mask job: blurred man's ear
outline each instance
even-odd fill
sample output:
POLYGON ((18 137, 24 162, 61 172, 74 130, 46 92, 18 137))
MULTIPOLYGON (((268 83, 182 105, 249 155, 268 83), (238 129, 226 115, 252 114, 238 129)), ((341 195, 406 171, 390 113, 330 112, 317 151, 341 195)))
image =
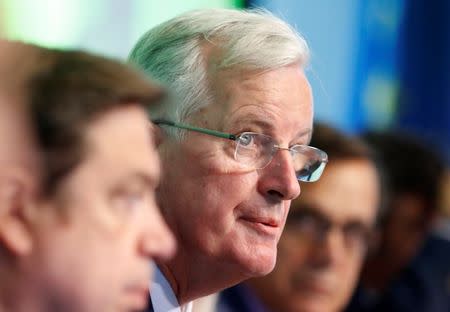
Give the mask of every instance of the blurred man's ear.
POLYGON ((32 238, 26 217, 28 206, 33 205, 32 180, 30 175, 19 168, 9 168, 0 172, 0 242, 5 250, 16 256, 25 255, 31 251, 32 245, 32 238))

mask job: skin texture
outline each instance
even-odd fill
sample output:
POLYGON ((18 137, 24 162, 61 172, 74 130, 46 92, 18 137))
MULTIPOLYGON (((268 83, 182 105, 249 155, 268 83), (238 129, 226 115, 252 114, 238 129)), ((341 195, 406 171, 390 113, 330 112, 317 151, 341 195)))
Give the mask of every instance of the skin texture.
MULTIPOLYGON (((131 105, 110 111, 88 125, 86 132, 86 154, 83 160, 59 186, 54 196, 36 201, 23 209, 21 221, 10 217, 20 231, 21 235, 8 238, 15 249, 18 263, 14 270, 20 272, 19 278, 11 277, 9 283, 10 298, 22 298, 5 304, 7 311, 30 311, 30 305, 36 311, 133 311, 144 308, 147 304, 148 284, 153 269, 148 261, 152 258, 168 258, 174 251, 174 241, 158 210, 154 194, 160 176, 159 161, 154 145, 146 114, 139 106, 131 105), (20 241, 24 241, 23 248, 18 248, 20 241)), ((8 233, 2 233, 2 238, 7 237, 8 233)))
POLYGON ((321 241, 317 241, 308 237, 306 233, 299 232, 295 227, 295 223, 288 223, 279 244, 279 250, 277 264, 273 272, 265 277, 251 280, 246 282, 272 311, 291 312, 323 312, 340 311, 345 306, 356 284, 364 256, 364 249, 353 247, 344 240, 342 228, 351 224, 367 229, 371 229, 374 223, 379 197, 378 180, 375 167, 367 160, 338 160, 329 164, 318 182, 307 184, 302 184, 303 191, 302 196, 293 202, 288 221, 307 210, 329 221, 332 225, 321 241))
MULTIPOLYGON (((166 136, 160 146, 163 169, 162 181, 159 191, 159 200, 164 216, 179 242, 179 250, 172 261, 159 264, 171 283, 180 304, 227 287, 248 278, 268 274, 275 265, 278 241, 284 226, 291 200, 300 195, 300 188, 293 169, 291 155, 286 151, 278 151, 268 166, 260 170, 244 168, 233 159, 234 145, 232 141, 192 132, 188 132, 185 140, 180 143, 166 136)), ((188 124, 235 134, 247 131, 262 133, 272 136, 281 146, 286 147, 296 144, 307 144, 310 139, 312 124, 312 96, 309 84, 299 66, 296 64, 256 75, 247 73, 221 72, 212 81, 212 90, 216 90, 214 103, 194 114, 188 124)))

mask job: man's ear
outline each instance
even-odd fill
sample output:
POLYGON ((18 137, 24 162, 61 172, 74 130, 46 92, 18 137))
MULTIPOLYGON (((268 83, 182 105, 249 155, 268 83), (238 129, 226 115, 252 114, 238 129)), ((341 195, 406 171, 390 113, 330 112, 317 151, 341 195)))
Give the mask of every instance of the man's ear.
POLYGON ((29 223, 26 217, 26 209, 29 209, 30 205, 34 205, 33 201, 34 197, 32 191, 31 176, 19 169, 8 168, 8 171, 4 170, 0 174, 0 244, 3 244, 4 249, 17 256, 21 255, 25 255, 31 252, 32 244, 32 238, 29 223))
POLYGON ((157 149, 159 147, 161 143, 163 143, 165 135, 160 127, 150 122, 150 126, 149 127, 152 134, 154 144, 157 149))

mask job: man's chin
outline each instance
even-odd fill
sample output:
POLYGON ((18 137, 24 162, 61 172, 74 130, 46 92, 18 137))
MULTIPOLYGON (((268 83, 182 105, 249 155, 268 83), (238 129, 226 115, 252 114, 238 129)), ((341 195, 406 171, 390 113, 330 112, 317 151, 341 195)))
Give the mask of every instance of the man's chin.
POLYGON ((305 294, 297 296, 297 299, 293 299, 289 304, 289 308, 288 311, 297 312, 312 312, 335 311, 340 311, 340 309, 336 309, 335 305, 329 300, 333 298, 327 298, 319 296, 305 296, 305 294), (298 308, 301 307, 301 309, 298 308))
POLYGON ((247 278, 251 278, 264 276, 270 273, 274 269, 276 262, 276 250, 271 252, 261 253, 263 252, 248 254, 246 258, 241 260, 242 271, 246 272, 247 278))

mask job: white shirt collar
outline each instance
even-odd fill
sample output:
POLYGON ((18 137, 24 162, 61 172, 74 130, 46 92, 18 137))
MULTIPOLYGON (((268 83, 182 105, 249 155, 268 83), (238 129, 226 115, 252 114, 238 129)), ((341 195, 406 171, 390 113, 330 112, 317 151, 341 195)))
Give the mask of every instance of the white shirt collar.
POLYGON ((150 295, 154 311, 155 312, 192 312, 192 301, 180 307, 176 297, 169 283, 165 277, 155 264, 155 272, 153 281, 150 284, 150 295))

